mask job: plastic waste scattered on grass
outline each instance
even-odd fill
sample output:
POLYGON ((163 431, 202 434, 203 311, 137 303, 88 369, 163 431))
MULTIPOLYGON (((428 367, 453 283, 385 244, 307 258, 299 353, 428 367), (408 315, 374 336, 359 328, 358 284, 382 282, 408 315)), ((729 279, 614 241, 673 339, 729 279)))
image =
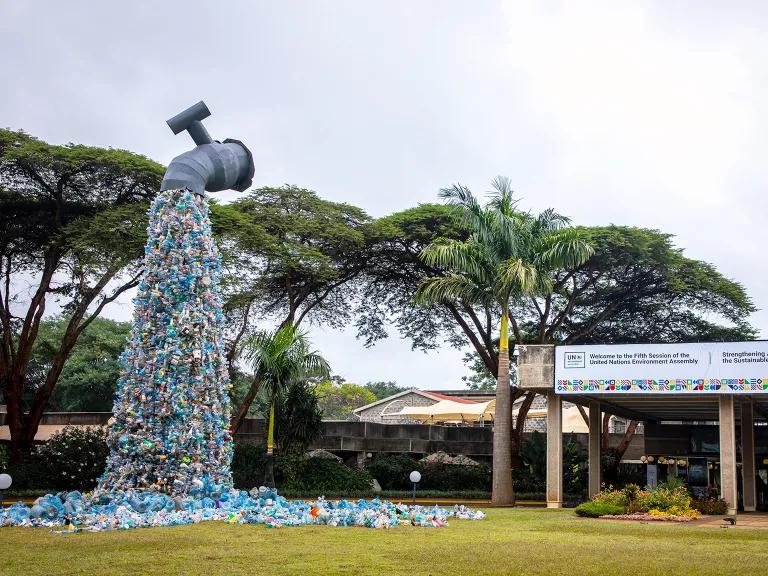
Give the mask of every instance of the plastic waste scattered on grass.
POLYGON ((484 512, 458 505, 452 508, 412 506, 377 499, 350 501, 345 500, 331 501, 321 497, 313 501, 288 501, 274 491, 262 487, 249 492, 234 490, 222 493, 220 499, 183 497, 173 498, 165 494, 127 491, 108 496, 103 494, 61 493, 38 498, 31 507, 20 502, 0 511, 0 526, 49 527, 62 534, 84 531, 103 531, 194 524, 205 521, 217 520, 232 524, 262 524, 271 528, 308 525, 353 526, 384 529, 406 524, 423 527, 446 527, 449 518, 479 520, 485 517, 484 512))

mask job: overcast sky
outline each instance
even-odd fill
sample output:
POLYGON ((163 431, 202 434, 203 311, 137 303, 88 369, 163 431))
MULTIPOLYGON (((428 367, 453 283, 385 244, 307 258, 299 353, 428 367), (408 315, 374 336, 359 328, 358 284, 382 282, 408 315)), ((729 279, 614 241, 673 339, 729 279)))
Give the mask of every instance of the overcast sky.
MULTIPOLYGON (((191 146, 188 136, 173 136, 164 120, 203 98, 214 115, 205 122, 214 138, 236 137, 251 147, 256 165, 255 186, 293 184, 313 189, 327 199, 353 203, 376 217, 436 199, 439 188, 459 181, 482 193, 496 174, 510 177, 526 208, 538 211, 551 206, 584 225, 619 224, 656 228, 673 234, 688 256, 713 262, 721 272, 743 283, 759 308, 768 306, 767 213, 768 25, 767 2, 517 1, 245 1, 19 2, 0 0, 1 72, 0 125, 21 129, 52 143, 72 142, 129 149, 164 163, 191 146)), ((351 381, 388 380, 424 388, 461 388, 464 369, 459 351, 415 352, 396 336, 367 351, 351 333, 314 330, 315 341, 337 372, 351 381)), ((768 337, 768 313, 761 309, 751 320, 768 337)), ((113 318, 131 318, 129 301, 108 311, 113 318)))

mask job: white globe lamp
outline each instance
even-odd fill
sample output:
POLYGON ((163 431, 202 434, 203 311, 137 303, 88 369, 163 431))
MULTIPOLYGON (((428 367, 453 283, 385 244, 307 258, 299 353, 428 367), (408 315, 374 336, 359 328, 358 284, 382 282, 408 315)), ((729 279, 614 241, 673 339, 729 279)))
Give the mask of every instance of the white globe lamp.
POLYGON ((415 506, 416 502, 416 491, 417 485, 421 479, 421 472, 415 470, 410 473, 409 478, 413 485, 413 492, 412 505, 415 506))

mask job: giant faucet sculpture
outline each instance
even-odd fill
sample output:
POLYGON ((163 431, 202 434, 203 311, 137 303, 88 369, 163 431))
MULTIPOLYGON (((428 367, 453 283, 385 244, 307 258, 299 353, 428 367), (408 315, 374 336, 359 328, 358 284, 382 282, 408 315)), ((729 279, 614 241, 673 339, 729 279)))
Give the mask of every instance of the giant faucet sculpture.
POLYGON ((254 167, 251 152, 238 140, 226 139, 221 143, 213 140, 201 121, 212 115, 204 102, 200 101, 167 121, 174 134, 187 130, 197 147, 174 158, 169 165, 161 185, 161 191, 185 188, 200 195, 204 191, 215 192, 230 189, 244 191, 251 185, 254 172, 254 167))
POLYGON ((240 141, 214 142, 201 122, 211 114, 202 101, 167 121, 175 135, 186 129, 198 146, 174 158, 168 167, 159 194, 151 207, 143 274, 134 303, 134 321, 128 345, 120 360, 122 368, 115 399, 114 414, 108 440, 111 452, 97 491, 105 493, 134 490, 147 490, 171 495, 216 499, 232 487, 231 472, 232 439, 228 430, 230 411, 228 372, 221 341, 222 312, 218 286, 220 259, 211 235, 206 193, 232 189, 243 191, 251 185, 254 169, 251 154, 240 141))

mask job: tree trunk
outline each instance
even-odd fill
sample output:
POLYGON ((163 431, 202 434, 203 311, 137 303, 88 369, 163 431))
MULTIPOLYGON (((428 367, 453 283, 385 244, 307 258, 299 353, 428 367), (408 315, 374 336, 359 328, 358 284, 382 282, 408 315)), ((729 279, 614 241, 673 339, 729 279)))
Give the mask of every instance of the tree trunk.
POLYGON ((71 324, 61 341, 59 350, 54 357, 43 385, 35 392, 30 409, 24 420, 22 445, 26 447, 32 446, 45 410, 67 360, 77 340, 78 334, 71 324))
POLYGON ((511 394, 509 382, 508 318, 507 313, 504 306, 501 320, 495 413, 493 433, 493 465, 492 488, 492 504, 497 505, 514 505, 514 498, 511 468, 511 394))
POLYGON ((520 454, 522 448, 524 428, 528 413, 535 398, 535 393, 531 392, 527 392, 523 400, 520 405, 515 425, 511 433, 511 463, 513 471, 519 469, 522 465, 522 460, 520 454))
MULTIPOLYGON (((20 383, 10 382, 4 386, 6 407, 7 407, 6 422, 9 427, 10 437, 10 459, 12 463, 21 463, 24 453, 29 451, 30 447, 25 445, 23 432, 24 428, 24 413, 20 395, 20 391, 23 387, 20 383)), ((11 378, 20 378, 15 373, 11 378)))
POLYGON ((275 488, 274 473, 274 438, 275 416, 275 402, 273 398, 270 408, 267 441, 267 450, 266 454, 267 460, 265 470, 265 476, 264 485, 269 488, 275 488))
POLYGON ((230 426, 230 430, 233 438, 240 427, 247 414, 249 409, 259 390, 261 385, 261 379, 257 376, 255 376, 247 393, 236 415, 231 419, 230 426))
POLYGON ((632 420, 628 424, 624 434, 621 440, 615 450, 617 456, 617 460, 620 462, 629 446, 639 424, 639 421, 632 420))
POLYGON ((266 455, 265 471, 264 486, 268 488, 275 488, 274 471, 274 455, 270 453, 266 455))
POLYGON ((616 447, 612 448, 609 441, 610 437, 608 430, 608 423, 611 415, 606 414, 603 423, 604 427, 603 436, 604 476, 607 483, 612 483, 616 481, 620 463, 629 446, 639 424, 639 421, 630 420, 621 439, 616 447))
POLYGON ((274 439, 275 417, 275 402, 273 398, 270 408, 267 441, 267 454, 271 456, 274 450, 274 439))

